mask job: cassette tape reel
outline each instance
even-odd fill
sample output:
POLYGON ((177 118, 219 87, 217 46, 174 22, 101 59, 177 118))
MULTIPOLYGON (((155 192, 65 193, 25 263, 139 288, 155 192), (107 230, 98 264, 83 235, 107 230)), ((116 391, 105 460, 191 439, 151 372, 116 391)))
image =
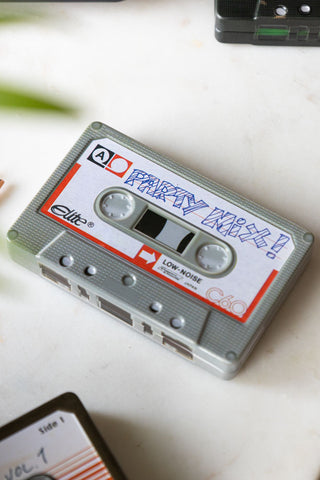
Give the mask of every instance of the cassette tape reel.
POLYGON ((120 133, 95 121, 85 132, 8 233, 9 249, 13 259, 95 306, 113 315, 164 346, 223 378, 231 378, 237 373, 306 264, 311 252, 313 236, 302 228, 186 168, 180 166, 120 133))

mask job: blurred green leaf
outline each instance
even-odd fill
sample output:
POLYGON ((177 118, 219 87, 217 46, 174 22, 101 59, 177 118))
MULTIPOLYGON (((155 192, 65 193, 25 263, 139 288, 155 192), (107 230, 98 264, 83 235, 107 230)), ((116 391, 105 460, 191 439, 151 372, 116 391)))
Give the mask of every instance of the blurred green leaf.
POLYGON ((33 15, 29 12, 18 12, 18 13, 10 11, 4 11, 0 12, 0 24, 12 23, 29 21, 34 20, 34 15, 33 15))
MULTIPOLYGON (((9 87, 8 85, 0 84, 0 109, 9 109, 16 110, 20 109, 29 111, 57 113, 67 115, 71 115, 77 113, 77 110, 69 105, 46 98, 34 92, 29 92, 16 88, 9 87)), ((21 9, 20 5, 18 10, 15 8, 5 9, 0 8, 0 26, 8 23, 32 21, 44 18, 42 14, 29 9, 21 9)))
POLYGON ((70 115, 76 113, 76 109, 64 104, 55 102, 38 95, 2 85, 0 85, 0 108, 11 109, 18 109, 48 112, 70 115))

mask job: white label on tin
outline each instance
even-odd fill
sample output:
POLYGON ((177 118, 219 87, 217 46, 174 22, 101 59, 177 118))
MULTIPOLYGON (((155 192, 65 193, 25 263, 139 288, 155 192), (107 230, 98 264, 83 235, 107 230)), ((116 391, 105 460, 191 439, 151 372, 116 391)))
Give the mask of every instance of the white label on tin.
POLYGON ((109 480, 113 478, 75 415, 71 413, 62 411, 57 411, 17 432, 0 442, 0 480, 24 480, 38 474, 46 474, 57 480, 109 480))
POLYGON ((294 249, 293 240, 287 232, 190 181, 126 148, 109 139, 101 139, 91 142, 74 166, 49 198, 40 211, 68 227, 144 269, 244 323, 294 249), (181 262, 161 253, 135 238, 102 220, 94 211, 94 204, 98 195, 108 187, 119 187, 127 190, 199 229, 225 242, 233 247, 237 256, 237 262, 230 274, 217 278, 203 275, 185 266, 181 255, 181 262))

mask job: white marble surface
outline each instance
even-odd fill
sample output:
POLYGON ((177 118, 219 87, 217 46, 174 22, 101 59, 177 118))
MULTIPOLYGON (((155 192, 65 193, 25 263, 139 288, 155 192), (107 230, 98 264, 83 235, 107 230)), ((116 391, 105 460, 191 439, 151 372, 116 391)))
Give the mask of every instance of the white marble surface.
POLYGON ((6 180, 0 199, 0 425, 7 422, 60 393, 70 390, 77 393, 93 416, 130 480, 275 480, 317 480, 320 474, 320 377, 319 310, 320 257, 317 243, 310 265, 240 374, 232 382, 224 382, 148 341, 137 333, 14 264, 6 254, 5 233, 86 126, 93 120, 100 120, 209 177, 301 224, 319 236, 319 166, 320 74, 319 49, 257 47, 242 45, 221 45, 215 41, 213 33, 213 6, 210 0, 127 0, 116 4, 33 4, 45 14, 42 20, 0 28, 0 79, 37 89, 55 98, 64 98, 81 108, 81 115, 73 118, 0 111, 0 176, 6 180))

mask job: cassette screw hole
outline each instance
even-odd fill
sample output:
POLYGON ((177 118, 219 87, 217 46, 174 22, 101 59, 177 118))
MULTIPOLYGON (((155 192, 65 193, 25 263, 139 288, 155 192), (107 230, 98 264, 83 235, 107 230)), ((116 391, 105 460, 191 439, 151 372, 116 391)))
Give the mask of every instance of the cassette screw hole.
POLYGON ((10 230, 8 233, 8 235, 7 235, 9 240, 13 241, 14 240, 18 237, 19 233, 18 235, 18 231, 14 230, 10 230))
POLYGON ((91 126, 94 130, 98 130, 101 129, 102 125, 100 122, 93 122, 91 126))
POLYGON ((157 314, 161 312, 162 308, 162 304, 158 302, 153 302, 149 307, 150 311, 157 314))
POLYGON ((93 276, 94 275, 98 272, 97 271, 96 267, 89 265, 91 266, 87 266, 84 271, 85 275, 89 276, 93 276))
POLYGON ((122 281, 123 285, 130 287, 135 285, 136 281, 136 278, 132 275, 129 274, 122 277, 122 281))
POLYGON ((237 358, 237 354, 235 352, 231 351, 229 351, 226 355, 227 360, 231 361, 235 361, 237 358))
POLYGON ((309 243, 312 243, 314 241, 314 237, 313 234, 308 232, 309 233, 305 233, 303 238, 304 238, 305 241, 309 243))
POLYGON ((299 8, 299 12, 304 15, 309 15, 311 13, 311 9, 310 5, 306 4, 302 4, 299 8))
POLYGON ((70 255, 65 255, 60 258, 60 262, 61 266, 65 267, 67 268, 72 266, 74 262, 74 260, 72 256, 70 255))
POLYGON ((288 12, 288 8, 287 7, 283 5, 280 5, 276 7, 275 12, 276 15, 282 17, 286 16, 288 12))
POLYGON ((182 317, 174 317, 170 320, 170 324, 173 328, 178 329, 182 328, 184 326, 185 322, 184 318, 182 317))

